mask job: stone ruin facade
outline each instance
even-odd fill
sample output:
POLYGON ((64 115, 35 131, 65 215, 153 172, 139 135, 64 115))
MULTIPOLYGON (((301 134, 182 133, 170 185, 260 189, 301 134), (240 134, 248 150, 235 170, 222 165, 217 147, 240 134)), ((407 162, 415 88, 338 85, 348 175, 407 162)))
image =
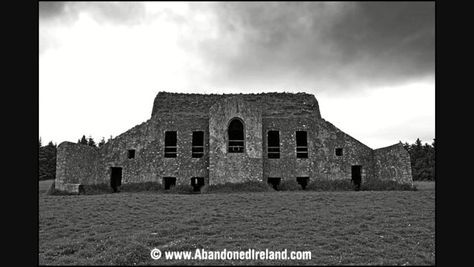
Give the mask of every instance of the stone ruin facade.
POLYGON ((81 185, 108 184, 115 190, 123 183, 160 182, 166 189, 176 184, 189 184, 198 189, 204 185, 253 181, 266 181, 275 185, 283 180, 294 179, 302 185, 322 179, 349 179, 359 186, 370 179, 394 180, 400 183, 412 183, 410 156, 401 143, 378 149, 372 149, 345 133, 321 117, 318 103, 314 95, 301 93, 223 94, 184 94, 161 92, 155 98, 151 118, 109 141, 100 148, 65 141, 58 146, 55 187, 59 190, 78 193, 81 185))

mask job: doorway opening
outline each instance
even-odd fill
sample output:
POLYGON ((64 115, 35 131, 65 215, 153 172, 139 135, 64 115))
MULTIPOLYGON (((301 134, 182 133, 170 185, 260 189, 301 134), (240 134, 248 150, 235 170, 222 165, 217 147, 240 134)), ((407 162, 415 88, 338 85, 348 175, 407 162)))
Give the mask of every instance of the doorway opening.
POLYGON ((176 178, 174 177, 163 177, 163 182, 164 188, 165 190, 169 190, 172 187, 176 185, 176 178))
POLYGON ((191 179, 191 186, 193 187, 193 191, 195 192, 199 192, 201 188, 204 184, 204 178, 202 177, 194 177, 192 178, 191 179))
POLYGON ((304 191, 309 181, 309 177, 297 177, 297 178, 298 185, 299 183, 304 191))
POLYGON ((358 191, 360 190, 361 182, 361 174, 362 166, 360 165, 354 165, 353 167, 352 165, 351 171, 352 177, 352 181, 355 187, 355 190, 358 191))
POLYGON ((281 179, 282 178, 276 177, 268 177, 267 179, 267 183, 272 185, 272 187, 276 190, 278 190, 278 187, 280 183, 281 179))
POLYGON ((122 168, 120 167, 111 167, 111 176, 110 183, 111 187, 113 190, 113 192, 118 192, 121 185, 122 175, 122 168))

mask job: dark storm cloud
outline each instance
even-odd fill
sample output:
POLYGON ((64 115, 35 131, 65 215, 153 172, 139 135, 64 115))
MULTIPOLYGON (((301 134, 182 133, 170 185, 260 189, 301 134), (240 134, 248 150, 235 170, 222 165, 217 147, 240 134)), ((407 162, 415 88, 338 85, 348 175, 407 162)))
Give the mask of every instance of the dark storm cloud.
POLYGON ((64 2, 39 2, 39 13, 40 19, 43 19, 57 16, 63 13, 66 3, 64 2))
POLYGON ((134 25, 141 22, 145 15, 145 8, 143 3, 123 2, 39 2, 39 18, 43 21, 59 21, 57 22, 74 21, 77 19, 80 12, 85 12, 90 14, 96 20, 101 23, 126 24, 134 25))
POLYGON ((276 82, 287 80, 298 81, 294 84, 307 86, 337 83, 334 88, 342 89, 363 85, 390 85, 402 83, 428 75, 434 75, 434 3, 429 2, 415 3, 405 2, 359 3, 344 2, 328 3, 322 2, 266 3, 214 3, 209 5, 214 11, 217 17, 219 37, 203 41, 198 44, 198 49, 202 54, 214 67, 217 77, 222 77, 222 83, 237 83, 244 80, 252 82, 272 80, 276 82))

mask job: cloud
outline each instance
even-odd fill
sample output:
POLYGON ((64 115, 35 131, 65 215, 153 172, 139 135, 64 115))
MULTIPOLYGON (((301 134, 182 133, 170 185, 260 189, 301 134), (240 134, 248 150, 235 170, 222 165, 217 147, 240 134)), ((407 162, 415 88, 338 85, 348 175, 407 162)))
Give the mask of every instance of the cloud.
POLYGON ((137 24, 141 22, 145 14, 145 7, 143 3, 123 2, 122 3, 118 2, 39 2, 39 18, 44 21, 57 19, 75 21, 81 12, 88 13, 96 20, 101 23, 126 24, 137 24))
POLYGON ((40 39, 40 45, 39 50, 41 54, 48 49, 53 47, 57 47, 59 43, 52 32, 57 27, 70 26, 79 19, 80 14, 86 14, 99 23, 103 24, 124 25, 129 26, 138 25, 144 21, 146 11, 143 3, 123 2, 43 2, 39 2, 40 39))
MULTIPOLYGON (((126 25, 143 25, 159 16, 176 25, 179 30, 178 45, 200 64, 199 83, 219 88, 240 89, 275 89, 312 90, 315 94, 325 91, 340 92, 407 83, 428 76, 434 76, 434 2, 385 2, 381 3, 359 2, 276 2, 254 3, 232 2, 192 3, 172 3, 92 2, 40 2, 40 25, 49 24, 63 25, 75 22, 81 13, 87 14, 101 24, 126 25)), ((57 44, 53 34, 43 30, 40 41, 40 53, 57 44)))
POLYGON ((78 16, 79 9, 77 7, 77 3, 65 2, 45 2, 41 1, 39 4, 39 16, 40 26, 45 24, 54 23, 59 23, 63 24, 65 23, 69 24, 77 20, 78 16))
POLYGON ((216 3, 192 5, 194 11, 211 10, 210 20, 215 29, 198 38, 186 40, 188 46, 195 50, 213 71, 215 83, 225 87, 231 85, 245 87, 256 85, 271 87, 277 85, 293 87, 318 87, 322 90, 344 90, 355 88, 381 86, 388 84, 406 83, 424 76, 434 75, 434 3, 429 2, 417 3, 394 3, 308 2, 288 3, 284 2, 272 3, 216 3))

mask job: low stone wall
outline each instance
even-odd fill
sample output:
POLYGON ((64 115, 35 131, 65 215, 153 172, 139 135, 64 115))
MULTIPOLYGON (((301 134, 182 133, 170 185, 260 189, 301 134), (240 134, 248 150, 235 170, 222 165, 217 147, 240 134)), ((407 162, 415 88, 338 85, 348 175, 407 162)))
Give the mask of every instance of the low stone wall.
POLYGON ((400 142, 394 145, 387 147, 374 150, 374 168, 376 177, 382 180, 389 180, 396 181, 400 183, 413 184, 412 176, 411 171, 411 163, 409 154, 400 142))
POLYGON ((77 190, 78 191, 78 184, 94 184, 97 179, 98 168, 101 164, 101 159, 97 148, 85 145, 68 142, 63 142, 58 146, 57 151, 56 176, 55 183, 55 188, 62 191, 67 191, 69 192, 77 190))
POLYGON ((79 194, 81 189, 81 184, 77 184, 65 183, 59 182, 61 183, 55 183, 55 189, 61 191, 70 193, 74 193, 79 194))

